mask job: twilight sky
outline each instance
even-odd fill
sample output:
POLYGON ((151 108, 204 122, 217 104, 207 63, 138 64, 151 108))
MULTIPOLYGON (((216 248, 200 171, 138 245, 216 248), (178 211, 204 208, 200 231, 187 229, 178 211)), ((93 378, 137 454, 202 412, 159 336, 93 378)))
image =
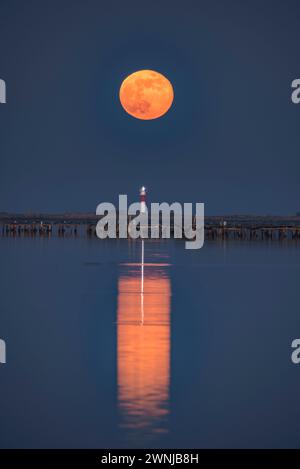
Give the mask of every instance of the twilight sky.
POLYGON ((119 193, 127 193, 131 202, 137 198, 139 185, 146 185, 149 189, 149 201, 205 202, 206 214, 246 213, 269 214, 292 214, 300 210, 300 156, 298 139, 300 118, 300 106, 291 103, 291 81, 300 77, 299 38, 300 1, 295 0, 279 1, 201 0, 125 1, 80 0, 40 1, 0 0, 0 77, 7 83, 7 105, 0 105, 0 211, 37 211, 52 212, 75 211, 95 211, 97 204, 104 201, 116 202, 119 193), (154 69, 164 74, 173 83, 175 98, 171 110, 162 118, 152 121, 137 120, 125 113, 118 100, 119 85, 127 75, 139 69, 154 69))

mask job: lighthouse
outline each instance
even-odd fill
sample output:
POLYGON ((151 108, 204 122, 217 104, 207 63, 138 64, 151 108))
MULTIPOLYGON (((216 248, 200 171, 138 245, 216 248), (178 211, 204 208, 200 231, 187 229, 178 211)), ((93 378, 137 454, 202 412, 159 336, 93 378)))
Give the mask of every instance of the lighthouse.
POLYGON ((140 189, 140 213, 145 213, 146 211, 146 189, 143 185, 140 189))

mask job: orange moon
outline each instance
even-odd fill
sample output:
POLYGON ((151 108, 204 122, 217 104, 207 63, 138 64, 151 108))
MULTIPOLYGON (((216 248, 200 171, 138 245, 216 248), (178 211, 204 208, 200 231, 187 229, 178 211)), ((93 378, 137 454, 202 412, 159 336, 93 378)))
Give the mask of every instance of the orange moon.
POLYGON ((171 106, 174 98, 174 93, 172 85, 166 77, 156 71, 148 70, 140 70, 129 75, 123 82, 120 88, 119 96, 122 105, 126 112, 136 118, 144 120, 150 120, 158 118, 165 114, 171 106))

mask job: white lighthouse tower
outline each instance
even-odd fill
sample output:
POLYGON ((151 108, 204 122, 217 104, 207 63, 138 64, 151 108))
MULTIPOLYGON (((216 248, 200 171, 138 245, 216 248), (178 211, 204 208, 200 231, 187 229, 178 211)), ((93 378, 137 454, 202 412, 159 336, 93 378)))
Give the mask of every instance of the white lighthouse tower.
POLYGON ((145 213, 146 211, 146 189, 143 185, 140 189, 140 213, 145 213))

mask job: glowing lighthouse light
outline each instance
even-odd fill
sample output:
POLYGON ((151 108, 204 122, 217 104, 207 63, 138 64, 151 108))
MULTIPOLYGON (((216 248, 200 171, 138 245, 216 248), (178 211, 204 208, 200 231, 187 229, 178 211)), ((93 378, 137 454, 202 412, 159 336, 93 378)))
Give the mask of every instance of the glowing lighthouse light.
POLYGON ((146 189, 143 185, 140 189, 140 211, 141 213, 145 213, 146 211, 146 189))

